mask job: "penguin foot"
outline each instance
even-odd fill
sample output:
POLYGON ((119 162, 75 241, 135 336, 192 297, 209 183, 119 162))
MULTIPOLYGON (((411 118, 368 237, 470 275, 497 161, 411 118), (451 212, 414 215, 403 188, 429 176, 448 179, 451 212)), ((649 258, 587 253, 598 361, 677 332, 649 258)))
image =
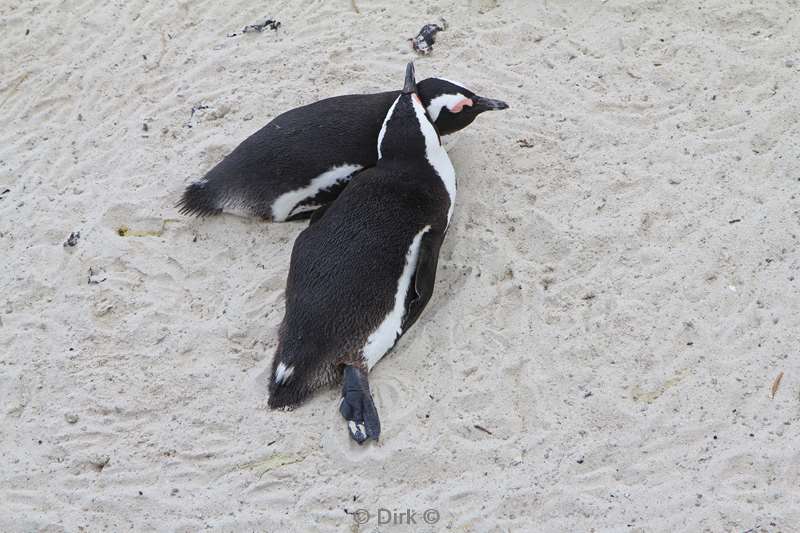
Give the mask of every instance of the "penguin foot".
POLYGON ((370 391, 366 372, 354 366, 345 366, 344 373, 342 397, 340 405, 340 412, 347 421, 350 435, 359 445, 370 439, 378 440, 380 432, 380 421, 370 391))

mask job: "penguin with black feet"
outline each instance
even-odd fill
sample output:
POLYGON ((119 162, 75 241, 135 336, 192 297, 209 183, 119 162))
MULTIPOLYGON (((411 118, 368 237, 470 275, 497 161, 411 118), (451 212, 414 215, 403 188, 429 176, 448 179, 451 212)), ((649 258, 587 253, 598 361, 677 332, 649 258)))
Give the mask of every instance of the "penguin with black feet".
POLYGON ((358 174, 335 201, 313 215, 310 225, 295 239, 285 293, 286 306, 269 383, 269 406, 275 408, 295 406, 309 397, 314 391, 343 377, 340 411, 347 422, 351 437, 360 444, 380 436, 380 422, 369 388, 368 373, 416 321, 432 296, 439 252, 453 212, 456 189, 455 170, 416 90, 413 63, 407 65, 404 88, 391 105, 377 137, 377 165, 358 174))
MULTIPOLYGON (((398 90, 374 94, 348 95, 329 98, 285 112, 244 141, 202 178, 188 186, 178 203, 181 213, 205 216, 224 212, 276 221, 308 218, 314 210, 333 201, 356 172, 375 165, 377 159, 375 146, 381 126, 389 108, 399 95, 398 90)), ((429 78, 418 83, 417 94, 442 136, 453 133, 471 124, 479 114, 491 110, 502 110, 509 106, 504 102, 478 96, 461 84, 441 78, 429 78)))

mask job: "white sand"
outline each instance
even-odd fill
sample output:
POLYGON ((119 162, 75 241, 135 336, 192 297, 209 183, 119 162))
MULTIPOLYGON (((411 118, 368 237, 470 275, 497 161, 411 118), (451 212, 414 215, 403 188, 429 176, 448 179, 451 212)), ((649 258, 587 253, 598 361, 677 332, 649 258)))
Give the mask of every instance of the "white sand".
POLYGON ((800 7, 796 1, 728 2, 591 1, 453 0, 431 8, 424 2, 357 0, 359 16, 346 0, 292 2, 133 2, 4 2, 0 7, 0 193, 0 308, 0 531, 154 530, 377 531, 377 509, 416 510, 418 527, 381 527, 381 531, 800 531, 800 246, 800 46, 800 7), (447 142, 461 182, 457 209, 442 254, 434 298, 418 324, 376 368, 371 379, 383 425, 381 445, 361 448, 350 442, 336 407, 339 390, 324 391, 294 413, 268 411, 265 379, 283 310, 282 294, 292 243, 305 223, 270 224, 228 216, 203 221, 179 216, 173 206, 184 186, 280 111, 330 95, 399 88, 410 51, 405 39, 441 15, 450 23, 431 56, 416 60, 419 77, 438 74, 466 82, 482 95, 508 100, 513 109, 486 115, 447 142), (279 31, 225 37, 267 16, 282 21, 279 31), (346 513, 360 507, 374 515, 360 530, 346 513), (425 527, 419 517, 428 507, 440 511, 439 523, 425 527), (61 246, 73 230, 82 234, 74 249, 61 246), (774 400, 769 390, 779 372, 785 373, 774 400), (96 269, 98 284, 87 284, 90 267, 96 269), (207 104, 190 122, 191 108, 207 104))

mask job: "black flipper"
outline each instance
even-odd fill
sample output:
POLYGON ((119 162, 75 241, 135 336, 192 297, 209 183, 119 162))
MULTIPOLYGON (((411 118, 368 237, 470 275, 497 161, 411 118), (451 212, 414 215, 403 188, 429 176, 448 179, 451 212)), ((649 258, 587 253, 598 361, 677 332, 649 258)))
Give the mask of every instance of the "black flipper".
POLYGON ((431 298, 434 288, 439 252, 441 241, 426 233, 423 237, 420 246, 416 268, 406 302, 406 311, 401 328, 403 332, 407 331, 417 320, 431 298))
POLYGON ((340 412, 347 421, 350 435, 359 445, 370 439, 378 440, 380 432, 380 421, 371 395, 366 371, 353 366, 345 366, 344 371, 342 397, 340 407, 340 412))
POLYGON ((310 205, 315 206, 319 206, 314 209, 306 210, 287 217, 286 221, 293 221, 306 219, 310 219, 309 225, 317 221, 322 215, 327 208, 341 193, 354 177, 365 169, 363 168, 343 178, 341 178, 334 184, 325 189, 321 190, 313 197, 305 199, 293 209, 310 205))

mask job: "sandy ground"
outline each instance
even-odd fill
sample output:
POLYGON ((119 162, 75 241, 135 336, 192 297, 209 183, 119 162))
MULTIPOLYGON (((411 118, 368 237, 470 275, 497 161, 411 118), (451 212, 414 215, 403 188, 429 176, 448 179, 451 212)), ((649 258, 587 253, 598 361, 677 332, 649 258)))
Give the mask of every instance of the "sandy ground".
POLYGON ((4 2, 0 6, 0 526, 1 531, 396 531, 800 531, 800 253, 800 46, 800 5, 797 1, 731 2, 452 0, 430 8, 426 2, 358 1, 359 15, 347 0, 292 2, 4 2), (480 117, 472 127, 446 140, 461 183, 455 215, 440 261, 436 292, 421 321, 375 369, 371 380, 384 427, 380 445, 360 448, 349 441, 331 388, 292 413, 268 411, 265 379, 283 310, 283 288, 293 241, 304 223, 271 224, 228 216, 203 221, 180 216, 173 207, 183 187, 280 111, 327 96, 399 88, 404 63, 413 57, 405 39, 442 15, 450 23, 431 56, 416 60, 419 77, 439 74, 468 83, 477 93, 507 100, 513 109, 480 117), (378 524, 380 509, 415 512, 416 526, 378 524), (280 30, 226 37, 267 17, 281 21, 280 30), (363 526, 348 515, 359 508, 371 514, 363 526), (440 515, 435 525, 421 519, 427 508, 440 515), (75 247, 62 246, 72 231, 81 233, 75 247))

